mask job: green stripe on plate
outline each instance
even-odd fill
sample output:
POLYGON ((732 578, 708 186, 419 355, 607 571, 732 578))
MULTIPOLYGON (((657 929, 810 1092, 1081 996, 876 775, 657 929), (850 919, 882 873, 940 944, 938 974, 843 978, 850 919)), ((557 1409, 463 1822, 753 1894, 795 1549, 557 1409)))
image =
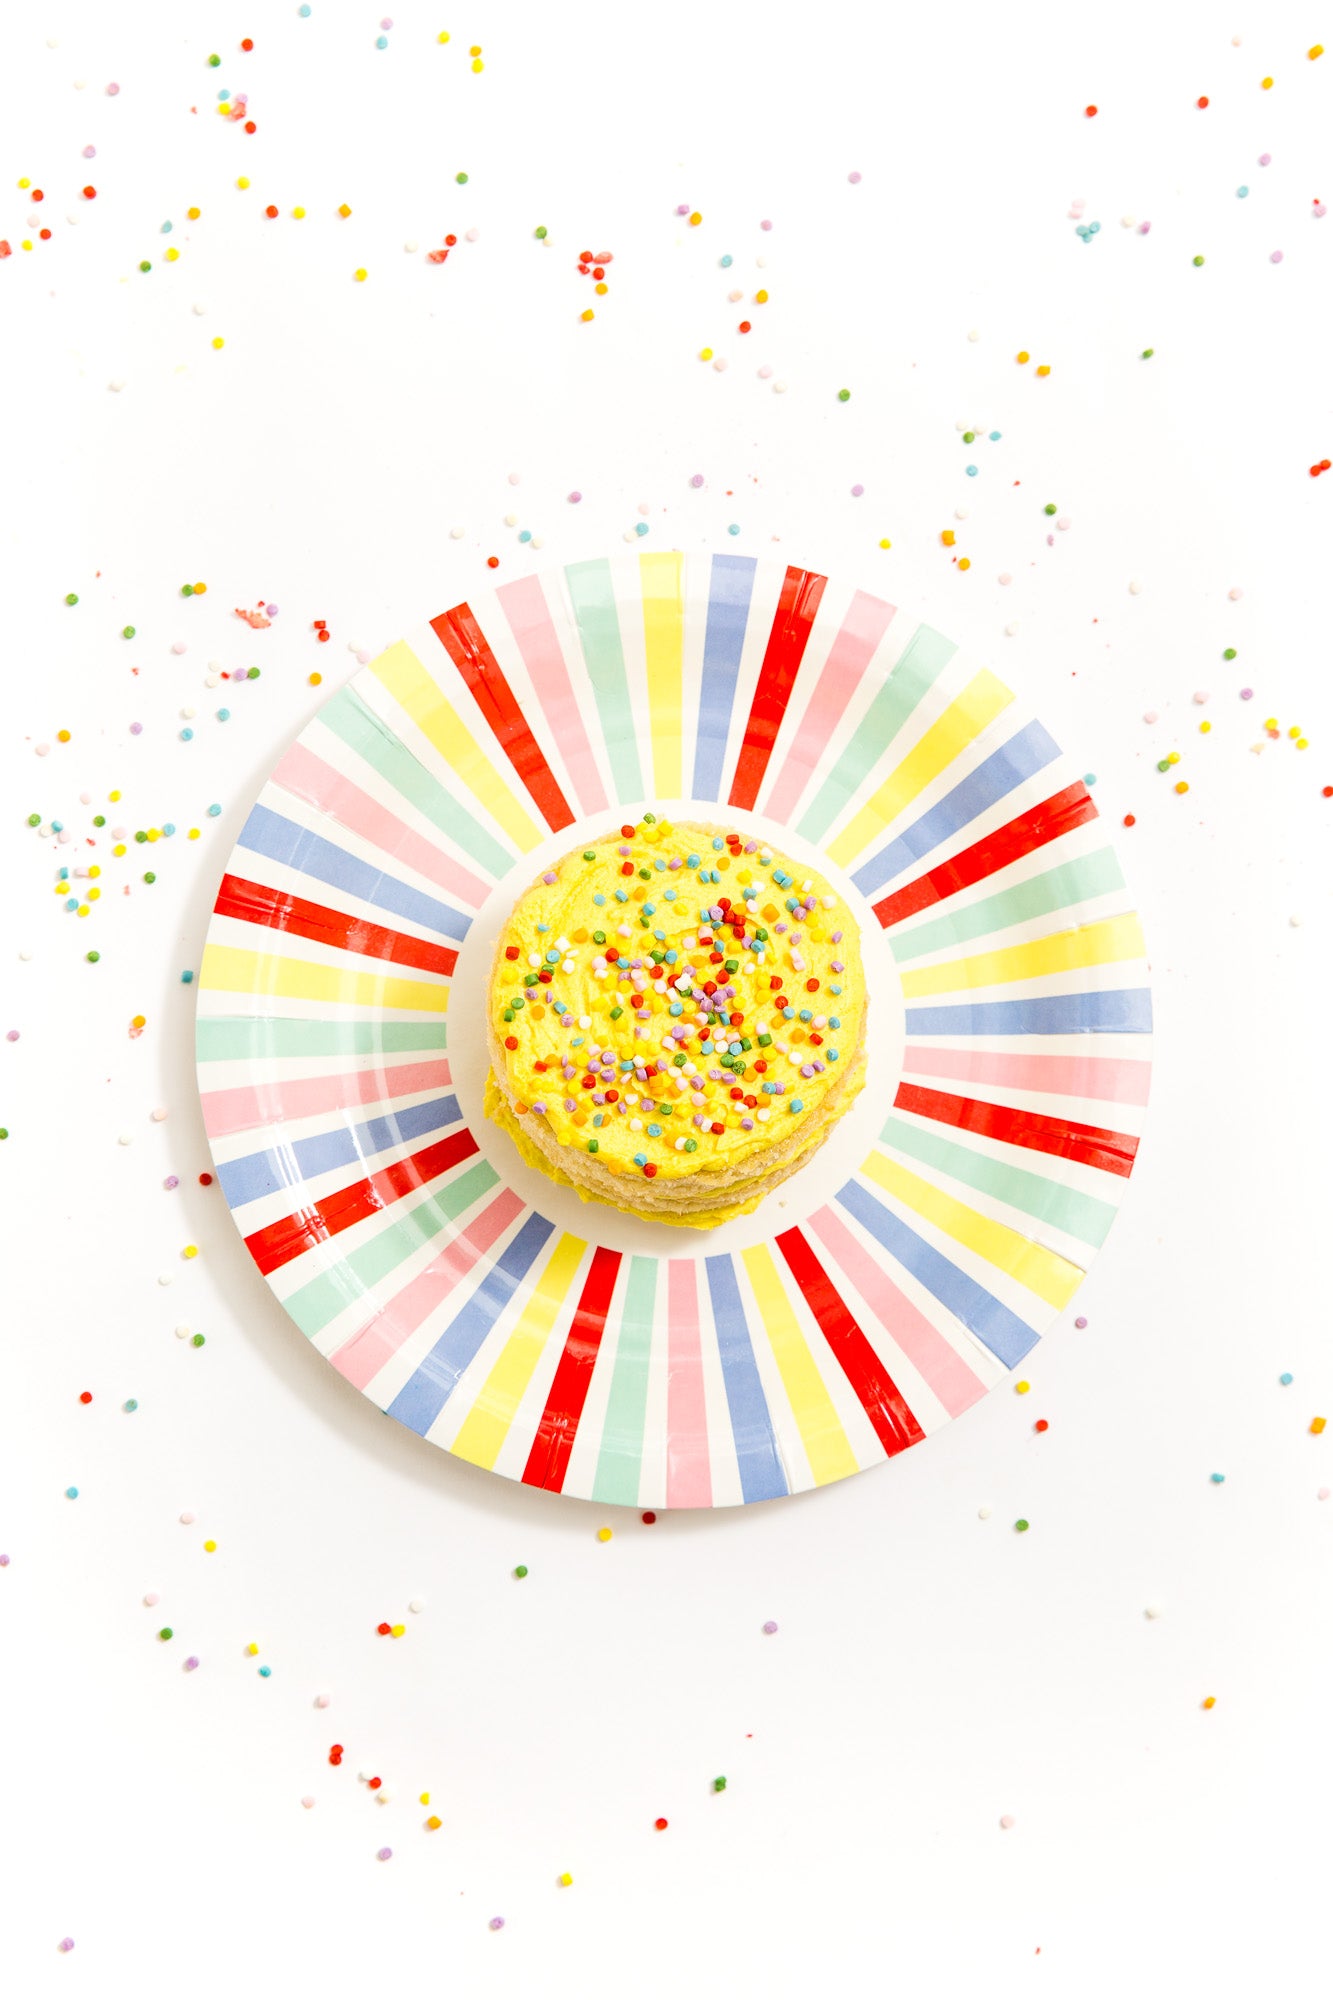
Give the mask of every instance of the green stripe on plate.
POLYGON ((1124 878, 1112 849, 1106 848, 1050 870, 1012 888, 990 896, 969 907, 953 910, 904 933, 889 936, 895 960, 902 962, 1053 913, 1081 901, 1089 900, 1124 888, 1124 878))
POLYGON ((809 840, 821 840, 846 807, 955 653, 958 646, 927 625, 920 625, 885 681, 800 822, 798 831, 809 840))
POLYGON ((447 1042, 443 1020, 430 1022, 358 1021, 240 1016, 200 1016, 196 1022, 196 1057, 201 1063, 228 1060, 280 1060, 304 1057, 336 1058, 341 1056, 413 1051, 440 1052, 447 1042))
POLYGON ((890 1115, 880 1136, 883 1144, 974 1189, 987 1194, 1032 1217, 1048 1222, 1078 1241, 1097 1248, 1103 1243, 1117 1212, 1112 1205, 1015 1166, 1010 1166, 890 1115))
POLYGON ((601 558, 567 565, 564 572, 583 651, 585 665, 597 705, 618 802, 637 801, 645 797, 616 604, 616 591, 609 562, 601 558))
POLYGON ((591 1497, 607 1504, 635 1505, 639 1496, 658 1259, 636 1256, 631 1260, 601 1446, 591 1497))

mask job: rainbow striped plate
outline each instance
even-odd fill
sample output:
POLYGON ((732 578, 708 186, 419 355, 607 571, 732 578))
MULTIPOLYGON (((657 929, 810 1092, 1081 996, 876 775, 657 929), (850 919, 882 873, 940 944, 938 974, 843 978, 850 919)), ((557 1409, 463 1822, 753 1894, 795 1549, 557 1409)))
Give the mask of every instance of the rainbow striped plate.
POLYGON ((641 1507, 709 1507, 767 1499, 837 1480, 920 1441, 1009 1375, 1070 1301, 1110 1225, 1133 1166, 1148 1093, 1151 1007, 1141 930, 1087 787, 998 678, 937 630, 877 597, 797 567, 739 556, 650 553, 587 561, 514 581, 453 607, 386 651, 331 700, 282 758, 247 819, 217 896, 198 983, 197 1070, 218 1179, 252 1257, 293 1322, 347 1380, 410 1430, 496 1473, 569 1495, 641 1507), (871 997, 869 1083, 822 1150, 754 1213, 702 1234, 588 1205, 527 1167, 482 1112, 485 990, 493 941, 514 897, 550 859, 643 808, 754 832, 827 873, 860 914, 871 997))

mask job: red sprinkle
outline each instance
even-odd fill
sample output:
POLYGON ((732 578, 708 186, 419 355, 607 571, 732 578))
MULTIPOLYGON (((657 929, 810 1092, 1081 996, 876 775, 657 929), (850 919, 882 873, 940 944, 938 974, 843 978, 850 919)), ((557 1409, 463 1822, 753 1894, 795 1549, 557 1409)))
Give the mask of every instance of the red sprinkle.
POLYGON ((1094 104, 1085 107, 1085 117, 1092 118, 1098 115, 1098 107, 1094 104))
POLYGON ((1124 815, 1123 824, 1127 827, 1131 827, 1136 824, 1136 816, 1132 813, 1124 815))
POLYGON ((386 1636, 390 1634, 391 1628, 387 1622, 381 1622, 376 1629, 378 1634, 382 1636, 386 1636))
POLYGON ((1040 1419, 1035 1422, 1034 1428, 1037 1433, 1043 1433, 1049 1429, 1049 1422, 1044 1419, 1040 1419))
POLYGON ((650 1178, 654 1177, 658 1170, 656 1165, 651 1162, 647 1162, 643 1167, 642 1171, 645 1177, 650 1178))
POLYGON ((491 556, 487 558, 487 567, 495 568, 499 566, 499 558, 495 556, 491 556))
POLYGON ((1207 96, 1200 96, 1197 101, 1197 108, 1203 109, 1208 108, 1210 100, 1207 96))
POLYGON ((520 954, 518 946, 510 945, 505 948, 505 955, 506 959, 512 962, 517 960, 520 954))
POLYGON ((91 200, 96 198, 97 191, 95 187, 91 185, 86 185, 82 191, 85 199, 91 200))
POLYGON ((668 1826, 668 1822, 666 1818, 660 1817, 655 1820, 654 1825, 656 1830, 666 1830, 668 1826))
POLYGON ((79 1401, 85 1405, 90 1404, 93 1399, 91 1392, 85 1391, 80 1394, 79 1401))
POLYGON ((241 50, 245 52, 252 52, 254 45, 253 39, 247 37, 241 41, 240 46, 241 50))
POLYGON ((621 836, 627 840, 633 837, 635 829, 632 825, 622 825, 620 829, 621 836))

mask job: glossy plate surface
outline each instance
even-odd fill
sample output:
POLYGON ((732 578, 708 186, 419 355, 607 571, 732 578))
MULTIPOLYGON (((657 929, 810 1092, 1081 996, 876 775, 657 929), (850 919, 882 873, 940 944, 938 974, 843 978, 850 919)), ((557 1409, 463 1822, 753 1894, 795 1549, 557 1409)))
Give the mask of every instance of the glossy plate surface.
POLYGON ((811 571, 736 555, 650 554, 582 562, 478 593, 390 648, 330 701, 282 758, 249 815, 219 890, 197 986, 198 1080, 219 1182, 252 1257, 295 1324, 345 1378, 408 1428, 496 1473, 589 1499, 654 1508, 750 1503, 834 1481, 921 1441, 1008 1376, 1069 1303, 1113 1219, 1133 1165, 1148 1097, 1151 1007, 1141 930, 1089 791, 1043 728, 987 668, 912 613, 811 571), (860 919, 870 992, 868 1085, 822 1150, 754 1213, 708 1233, 641 1221, 578 1198, 524 1166, 506 1137, 482 1117, 485 985, 494 938, 515 898, 548 860, 646 809, 754 834, 831 875, 860 919))

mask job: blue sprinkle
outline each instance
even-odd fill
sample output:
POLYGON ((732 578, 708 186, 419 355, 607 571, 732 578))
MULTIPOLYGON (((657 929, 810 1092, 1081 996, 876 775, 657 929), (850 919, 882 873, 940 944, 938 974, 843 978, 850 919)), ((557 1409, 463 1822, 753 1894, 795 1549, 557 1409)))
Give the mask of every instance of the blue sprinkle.
POLYGON ((788 1107, 789 1113, 799 1113, 804 1109, 803 1101, 799 1099, 793 1099, 789 1101, 788 1107))
POLYGON ((180 740, 187 742, 193 740, 194 733, 191 728, 185 727, 180 733, 180 740))
POLYGON ((1290 1386, 1293 1380, 1292 1373, 1285 1372, 1279 1376, 1279 1381, 1282 1386, 1290 1386))
POLYGON ((524 545, 532 539, 531 531, 525 530, 520 531, 518 539, 524 545))
POLYGON ((826 1053, 827 1061, 834 1062, 839 1059, 839 1053, 837 1049, 831 1048, 827 1048, 826 1053))
POLYGON ((659 1124, 653 1123, 646 1128, 649 1136, 654 1137, 659 1137, 662 1133, 662 1129, 659 1124))
POLYGON ((213 803, 207 809, 207 814, 211 817, 216 817, 220 816, 222 809, 220 804, 213 803))
POLYGON ((1219 1472, 1215 1472, 1210 1475, 1210 1482, 1216 1485, 1224 1483, 1225 1479, 1225 1475, 1219 1472))
POLYGON ((169 219, 161 225, 161 233, 171 233, 173 225, 169 219))
POLYGON ((216 712, 216 717, 219 721, 224 722, 230 719, 230 709, 223 707, 216 712))
POLYGON ((977 476, 978 469, 974 464, 969 464, 965 469, 966 476, 973 477, 977 476))
POLYGON ((169 822, 165 822, 161 830, 165 838, 174 835, 176 828, 174 823, 169 822))
POLYGON ((267 1678, 271 1676, 271 1667, 264 1665, 259 1668, 258 1672, 261 1677, 267 1678))
POLYGON ((1088 788, 1092 788, 1097 782, 1096 775, 1090 772, 1084 774, 1083 781, 1088 788))
POLYGON ((635 533, 639 536, 645 536, 649 531, 649 526, 647 522, 642 521, 635 524, 635 533))
POLYGON ((79 1489, 75 1486, 70 1486, 65 1489, 65 1497, 72 1500, 78 1498, 79 1489))
POLYGON ((308 18, 311 13, 311 6, 304 1, 298 8, 298 15, 302 18, 308 18))
POLYGON ((184 970, 181 975, 181 983, 188 985, 193 983, 194 975, 193 970, 184 970))
POLYGON ((1248 186, 1243 185, 1237 188, 1236 193, 1238 198, 1243 199, 1248 197, 1249 191, 1248 186))
POLYGON ((733 259, 730 253, 723 255, 720 260, 721 268, 728 268, 732 265, 733 259))
POLYGON ((600 892, 596 892, 593 899, 595 905, 599 907, 604 905, 606 900, 605 895, 600 892))
POLYGON ((803 1023, 809 1023, 813 1017, 812 1010, 803 1007, 800 1011, 799 1018, 803 1023))
POLYGON ((381 35, 376 38, 375 46, 378 50, 384 50, 389 46, 387 36, 381 35))
POLYGON ((997 431, 991 431, 989 434, 990 441, 999 441, 1002 434, 997 431))
POLYGON ((738 536, 740 532, 739 524, 732 523, 728 527, 727 533, 732 536, 738 536))
POLYGON ((219 101, 227 101, 231 94, 229 89, 223 88, 218 91, 217 95, 219 101))
POLYGON ((647 1156, 641 1153, 634 1154, 634 1164, 641 1167, 647 1163, 647 1156))
POLYGON ((829 1027, 834 1030, 838 1030, 841 1025, 840 1017, 831 1016, 828 1023, 829 1027))

